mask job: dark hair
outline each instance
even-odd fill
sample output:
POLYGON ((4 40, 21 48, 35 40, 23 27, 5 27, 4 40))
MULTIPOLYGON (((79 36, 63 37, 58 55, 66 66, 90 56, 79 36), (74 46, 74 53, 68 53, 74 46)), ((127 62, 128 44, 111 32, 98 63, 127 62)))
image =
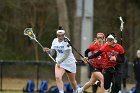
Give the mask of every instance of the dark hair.
POLYGON ((111 34, 108 34, 104 37, 106 38, 111 34))
POLYGON ((117 37, 115 33, 113 32, 109 34, 111 34, 115 39, 117 37))
POLYGON ((110 35, 111 35, 115 38, 117 38, 116 34, 113 32, 108 34, 107 33, 106 38, 110 35))
POLYGON ((62 26, 58 26, 58 30, 64 30, 62 26))

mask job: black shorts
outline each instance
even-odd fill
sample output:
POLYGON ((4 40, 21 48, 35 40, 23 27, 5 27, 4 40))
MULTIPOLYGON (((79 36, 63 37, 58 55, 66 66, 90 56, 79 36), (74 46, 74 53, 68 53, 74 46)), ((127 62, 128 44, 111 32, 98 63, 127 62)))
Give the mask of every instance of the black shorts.
POLYGON ((102 68, 100 68, 92 67, 91 71, 94 72, 102 72, 102 68))
POLYGON ((66 72, 69 73, 73 73, 69 71, 65 69, 66 72))

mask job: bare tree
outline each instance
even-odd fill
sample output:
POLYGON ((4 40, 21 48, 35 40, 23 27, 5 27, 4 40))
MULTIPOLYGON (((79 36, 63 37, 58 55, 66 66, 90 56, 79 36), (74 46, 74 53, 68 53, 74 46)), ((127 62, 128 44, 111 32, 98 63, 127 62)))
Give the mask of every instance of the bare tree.
MULTIPOLYGON (((33 59, 40 60, 41 57, 42 59, 42 55, 40 54, 38 46, 34 43, 28 39, 28 37, 24 39, 23 30, 27 27, 32 27, 39 41, 44 41, 43 43, 47 42, 48 46, 51 42, 51 39, 54 38, 53 31, 57 28, 58 22, 57 23, 56 4, 53 2, 56 0, 42 0, 38 2, 38 0, 11 0, 13 1, 7 0, 3 0, 0 5, 0 14, 1 12, 0 19, 0 32, 2 36, 0 37, 0 41, 1 39, 3 43, 1 47, 3 51, 7 51, 3 53, 4 57, 8 59, 9 56, 9 59, 18 59, 18 60, 25 59, 24 57, 28 57, 26 58, 29 59, 35 60, 33 59), (6 49, 2 48, 4 47, 9 47, 6 49), (7 53, 7 57, 5 54, 7 53), (11 52, 7 52, 10 51, 13 51, 11 52), (46 38, 47 36, 47 40, 46 38)), ((1 58, 2 59, 3 59, 2 55, 1 58)))
POLYGON ((66 31, 66 36, 70 38, 70 34, 69 25, 68 15, 67 10, 66 1, 64 0, 56 0, 57 7, 58 11, 58 15, 59 25, 62 25, 66 31))

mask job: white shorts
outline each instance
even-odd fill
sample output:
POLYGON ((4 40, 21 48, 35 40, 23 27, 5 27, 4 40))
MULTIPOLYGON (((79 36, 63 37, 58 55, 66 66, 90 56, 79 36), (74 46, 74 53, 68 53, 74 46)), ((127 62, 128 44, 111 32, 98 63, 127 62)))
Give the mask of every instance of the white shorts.
POLYGON ((76 73, 76 63, 74 62, 70 62, 72 63, 62 63, 61 62, 60 67, 64 68, 64 69, 69 71, 73 73, 76 73))

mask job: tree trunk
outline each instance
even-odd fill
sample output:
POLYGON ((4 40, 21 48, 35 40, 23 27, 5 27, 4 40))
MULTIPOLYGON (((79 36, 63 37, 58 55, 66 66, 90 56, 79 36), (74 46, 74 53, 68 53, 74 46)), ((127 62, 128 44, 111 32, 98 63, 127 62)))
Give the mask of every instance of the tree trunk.
MULTIPOLYGON (((81 17, 77 17, 75 14, 74 21, 74 25, 73 38, 73 43, 75 48, 76 46, 76 48, 80 54, 81 50, 81 41, 80 43, 81 39, 81 17)), ((74 54, 77 59, 80 59, 80 55, 78 55, 75 51, 74 54)))
POLYGON ((69 24, 68 15, 67 11, 66 2, 65 0, 56 0, 57 7, 58 11, 58 17, 59 25, 62 25, 64 28, 66 32, 66 36, 70 38, 69 24))

